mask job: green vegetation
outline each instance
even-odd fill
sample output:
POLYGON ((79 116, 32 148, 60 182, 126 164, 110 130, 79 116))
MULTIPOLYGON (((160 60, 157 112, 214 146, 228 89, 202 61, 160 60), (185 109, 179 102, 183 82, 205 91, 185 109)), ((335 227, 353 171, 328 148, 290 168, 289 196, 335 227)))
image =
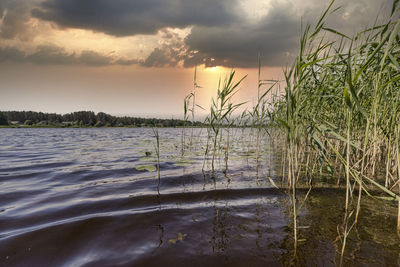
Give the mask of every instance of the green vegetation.
MULTIPOLYGON (((222 172, 227 177, 229 152, 233 142, 231 138, 233 126, 248 126, 255 135, 257 171, 261 144, 267 135, 282 146, 282 182, 279 187, 269 176, 272 186, 287 190, 291 201, 290 217, 292 221, 294 254, 300 241, 305 241, 298 225, 299 214, 312 191, 312 187, 322 179, 343 188, 345 196, 343 223, 337 227, 341 243, 339 262, 342 266, 348 237, 359 221, 362 196, 368 196, 377 199, 398 201, 399 207, 398 231, 400 236, 400 36, 400 22, 397 5, 399 1, 394 1, 390 18, 353 36, 348 36, 325 25, 326 19, 332 12, 333 0, 315 25, 307 25, 303 28, 297 56, 292 65, 284 71, 284 81, 268 80, 261 79, 261 59, 259 55, 258 90, 258 101, 251 110, 243 112, 238 118, 232 115, 243 103, 233 103, 233 98, 245 76, 235 82, 234 70, 218 85, 216 98, 212 99, 209 113, 203 124, 194 121, 196 88, 200 88, 197 83, 195 70, 193 89, 184 99, 184 120, 161 120, 111 116, 107 114, 82 111, 64 115, 29 112, 5 112, 8 121, 18 121, 30 125, 58 125, 84 127, 123 126, 182 127, 181 152, 181 166, 187 163, 183 157, 188 155, 185 126, 205 126, 207 130, 207 143, 204 148, 204 161, 202 170, 204 175, 207 161, 211 161, 211 179, 216 179, 218 157, 223 156, 225 165, 222 172), (303 200, 295 191, 300 187, 306 188, 303 200)), ((157 191, 160 195, 160 139, 158 131, 154 128, 156 165, 137 166, 137 170, 157 171, 158 177, 157 191)), ((194 143, 192 131, 190 146, 194 143)))
POLYGON ((344 183, 346 191, 344 222, 339 228, 342 245, 340 264, 342 264, 347 238, 351 230, 357 223, 360 210, 360 203, 363 191, 371 197, 373 189, 377 189, 386 194, 394 200, 399 200, 400 178, 399 156, 400 86, 400 68, 398 63, 400 56, 400 43, 399 39, 400 21, 395 14, 397 1, 393 4, 392 17, 384 23, 365 30, 351 38, 333 29, 324 27, 325 19, 333 4, 333 0, 314 28, 306 26, 301 37, 298 55, 291 68, 285 70, 285 91, 281 99, 274 103, 275 108, 273 120, 285 134, 285 153, 288 183, 292 188, 292 192, 295 248, 297 244, 297 215, 301 205, 297 203, 296 186, 303 178, 312 179, 324 172, 329 174, 330 179, 338 184, 344 183), (315 162, 320 164, 320 174, 314 172, 315 168, 310 165, 315 162), (327 33, 336 36, 336 42, 326 38, 327 33), (353 200, 356 187, 358 191, 356 204, 353 200))
MULTIPOLYGON (((240 106, 244 103, 234 104, 231 102, 233 96, 237 91, 239 84, 246 78, 244 77, 237 82, 234 84, 233 80, 235 73, 233 70, 225 79, 221 89, 220 86, 220 82, 218 86, 217 98, 212 100, 212 103, 210 109, 210 113, 205 121, 207 125, 210 125, 212 134, 213 141, 212 154, 212 170, 213 176, 215 169, 214 165, 217 149, 217 144, 221 130, 221 126, 225 126, 227 130, 227 142, 226 149, 228 149, 229 143, 229 127, 234 123, 231 118, 232 113, 240 106)), ((226 163, 227 161, 227 153, 226 155, 226 163)), ((227 162, 226 164, 225 172, 227 167, 227 162)))
POLYGON ((137 166, 136 169, 136 170, 141 171, 145 170, 146 171, 150 172, 154 172, 158 169, 153 165, 139 165, 141 166, 137 166))
MULTIPOLYGON (((246 125, 250 117, 252 129, 256 130, 257 156, 258 163, 258 148, 263 133, 277 132, 276 136, 283 145, 284 150, 282 179, 285 179, 291 197, 293 226, 294 250, 295 255, 301 234, 297 222, 300 211, 311 192, 313 182, 318 183, 319 178, 323 177, 332 183, 345 188, 344 218, 342 225, 338 226, 339 238, 341 241, 340 262, 342 266, 346 245, 346 240, 352 230, 357 224, 360 213, 360 203, 363 193, 371 197, 399 201, 399 211, 398 230, 400 235, 400 67, 400 23, 397 5, 399 1, 394 1, 391 15, 384 23, 375 25, 351 37, 325 26, 326 17, 332 12, 333 0, 313 28, 309 24, 303 28, 297 56, 292 66, 284 71, 285 80, 281 82, 260 79, 260 62, 259 67, 258 102, 250 112, 245 112, 237 120, 239 124, 246 125), (309 189, 301 201, 296 193, 296 187, 306 185, 309 189), (284 86, 284 92, 280 92, 280 96, 271 95, 272 90, 279 91, 280 86, 284 86), (271 85, 262 93, 262 85, 271 85)), ((240 82, 233 84, 234 71, 226 79, 221 89, 218 85, 217 99, 212 100, 210 113, 205 121, 212 144, 211 172, 214 178, 215 167, 214 163, 218 149, 225 149, 226 160, 229 153, 229 125, 233 124, 232 112, 241 104, 232 103, 231 98, 240 82), (222 145, 222 129, 226 130, 226 146, 222 145)), ((208 142, 205 151, 205 162, 210 149, 208 142)))
POLYGON ((153 128, 153 133, 155 138, 155 142, 154 147, 157 158, 157 169, 158 179, 158 183, 157 187, 158 195, 160 195, 160 184, 161 180, 160 167, 160 145, 158 129, 153 128))
POLYGON ((0 125, 9 125, 8 119, 7 117, 4 113, 0 112, 0 125))
POLYGON ((8 125, 7 121, 16 126, 20 125, 38 127, 156 127, 172 127, 193 126, 198 127, 202 125, 200 122, 171 119, 140 118, 134 117, 117 117, 101 112, 96 114, 91 111, 83 111, 75 112, 63 115, 52 113, 51 114, 47 113, 28 111, 7 111, 3 112, 0 112, 0 125, 8 125))

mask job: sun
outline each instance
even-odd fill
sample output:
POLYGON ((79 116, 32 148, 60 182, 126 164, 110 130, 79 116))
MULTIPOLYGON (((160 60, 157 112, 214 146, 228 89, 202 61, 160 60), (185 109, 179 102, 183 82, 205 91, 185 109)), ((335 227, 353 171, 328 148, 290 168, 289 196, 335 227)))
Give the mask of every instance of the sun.
POLYGON ((213 66, 215 67, 210 67, 206 69, 211 72, 216 72, 218 70, 218 66, 213 66))

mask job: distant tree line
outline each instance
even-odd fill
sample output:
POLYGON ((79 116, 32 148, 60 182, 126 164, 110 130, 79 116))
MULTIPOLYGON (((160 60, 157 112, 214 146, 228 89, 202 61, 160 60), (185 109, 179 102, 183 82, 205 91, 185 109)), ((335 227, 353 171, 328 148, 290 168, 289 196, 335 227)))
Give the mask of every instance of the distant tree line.
POLYGON ((9 123, 7 117, 4 113, 0 112, 0 125, 8 125, 9 123))
MULTIPOLYGON (((148 118, 130 117, 126 116, 122 117, 117 117, 101 112, 96 114, 91 111, 80 111, 62 115, 54 113, 48 113, 28 111, 5 111, 0 113, 0 125, 17 124, 51 126, 62 126, 67 127, 71 126, 80 127, 130 127, 134 126, 139 127, 172 127, 191 126, 193 122, 174 119, 164 119, 148 118)), ((193 126, 201 126, 202 122, 195 122, 193 126)))

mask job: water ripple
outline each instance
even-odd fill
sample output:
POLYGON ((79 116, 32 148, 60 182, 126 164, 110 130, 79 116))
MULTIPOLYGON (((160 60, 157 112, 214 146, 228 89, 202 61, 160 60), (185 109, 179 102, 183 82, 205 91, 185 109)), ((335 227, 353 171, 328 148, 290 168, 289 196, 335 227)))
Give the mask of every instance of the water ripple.
MULTIPOLYGON (((0 129, 0 266, 157 266, 161 264, 169 266, 185 266, 189 265, 206 266, 270 266, 286 264, 287 255, 291 253, 291 242, 288 206, 290 199, 285 192, 273 188, 267 176, 279 183, 279 177, 281 157, 265 138, 260 154, 267 155, 262 162, 257 162, 255 148, 243 136, 251 138, 251 134, 241 129, 232 129, 232 146, 228 171, 223 171, 225 164, 223 155, 217 158, 215 174, 210 173, 210 160, 205 160, 205 172, 201 172, 203 165, 207 132, 201 129, 194 129, 193 147, 186 150, 185 157, 181 155, 181 129, 159 129, 161 141, 161 177, 159 191, 157 173, 139 170, 138 166, 155 165, 153 131, 148 129, 0 129)), ((330 222, 334 233, 327 239, 315 234, 320 224, 304 234, 311 241, 301 249, 315 254, 315 259, 334 255, 334 244, 336 225, 330 222)), ((320 210, 319 203, 337 205, 341 202, 323 202, 324 197, 333 196, 340 201, 335 190, 315 190, 319 198, 310 202, 301 215, 307 223, 308 216, 313 216, 323 223, 324 219, 319 215, 330 216, 335 214, 326 214, 326 207, 320 210)), ((383 255, 382 259, 396 257, 398 242, 394 241, 383 250, 374 243, 374 251, 383 255)), ((369 254, 361 251, 359 257, 369 259, 369 254)), ((388 221, 392 219, 389 212, 383 214, 388 221)), ((304 260, 305 265, 315 265, 313 261, 304 260)), ((392 234, 389 229, 385 236, 390 240, 392 234)), ((192 129, 187 129, 188 141, 192 129)), ((339 220, 338 214, 331 221, 339 220)), ((384 207, 390 210, 394 207, 384 207)))

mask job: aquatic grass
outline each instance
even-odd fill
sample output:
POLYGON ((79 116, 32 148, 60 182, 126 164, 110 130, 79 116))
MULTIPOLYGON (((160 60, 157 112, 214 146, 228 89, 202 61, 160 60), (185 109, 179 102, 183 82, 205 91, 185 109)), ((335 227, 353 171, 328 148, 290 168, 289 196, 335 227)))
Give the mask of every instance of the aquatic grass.
POLYGON ((267 80, 261 79, 261 55, 259 51, 258 56, 258 71, 257 94, 257 104, 253 107, 252 111, 249 111, 249 116, 252 121, 251 128, 256 130, 257 134, 256 135, 256 159, 257 157, 256 168, 258 174, 258 166, 260 145, 261 133, 264 128, 268 134, 268 126, 271 119, 271 114, 270 110, 271 108, 270 103, 267 98, 268 95, 276 86, 279 81, 275 80, 267 80), (270 85, 270 87, 264 92, 261 91, 264 85, 270 85))
POLYGON ((186 141, 186 136, 185 129, 187 126, 189 119, 189 112, 191 115, 191 126, 192 124, 191 134, 189 142, 189 147, 191 147, 193 143, 193 141, 194 135, 193 137, 194 130, 193 126, 195 125, 195 108, 197 107, 203 110, 205 109, 196 103, 196 93, 197 89, 203 88, 197 82, 197 67, 196 65, 194 71, 193 84, 193 88, 191 92, 184 98, 184 104, 183 108, 184 112, 184 116, 183 118, 184 124, 182 129, 181 146, 181 155, 184 156, 186 141))
MULTIPOLYGON (((191 109, 189 111, 191 112, 192 120, 192 126, 194 126, 195 122, 195 108, 198 107, 203 110, 205 109, 196 103, 196 93, 197 89, 199 89, 203 87, 199 85, 197 81, 197 66, 195 66, 194 72, 193 83, 193 87, 191 95, 192 105, 191 109)), ((192 146, 193 137, 193 133, 194 129, 192 127, 190 143, 192 146)))
MULTIPOLYGON (((204 122, 207 127, 207 141, 204 152, 203 173, 210 152, 212 177, 215 178, 215 161, 222 149, 226 168, 223 172, 227 173, 232 134, 231 129, 235 126, 251 128, 251 134, 246 136, 251 144, 255 132, 255 146, 246 146, 249 154, 251 147, 255 147, 257 175, 258 179, 258 160, 262 157, 260 150, 262 140, 268 135, 273 142, 283 145, 282 166, 282 187, 288 188, 291 204, 291 215, 293 226, 293 249, 295 258, 299 241, 305 241, 300 236, 299 229, 305 229, 298 222, 300 212, 311 192, 313 184, 323 177, 333 184, 344 186, 345 194, 343 223, 337 227, 341 242, 340 257, 340 265, 344 264, 347 239, 351 231, 358 223, 361 207, 361 200, 364 195, 374 198, 395 200, 399 202, 398 231, 400 236, 400 154, 399 150, 400 86, 400 40, 399 36, 400 24, 397 5, 399 1, 394 1, 391 16, 383 23, 374 25, 353 36, 348 36, 326 25, 326 18, 338 9, 333 8, 335 0, 332 0, 315 25, 302 25, 298 53, 293 63, 284 70, 284 81, 261 79, 261 54, 258 55, 258 71, 257 102, 251 110, 243 112, 239 117, 233 119, 233 112, 244 103, 234 104, 232 99, 244 77, 237 82, 233 82, 235 72, 233 71, 222 81, 218 83, 217 97, 212 100, 209 114, 204 122), (305 183, 308 189, 305 195, 300 199, 297 193, 298 186, 305 183), (268 86, 263 93, 263 86, 268 86), (281 84, 284 90, 281 94, 281 84)), ((189 111, 194 122, 196 74, 195 68, 194 83, 194 91, 184 99, 184 121, 189 120, 189 111)), ((185 135, 182 133, 182 157, 185 145, 185 135)), ((271 185, 276 186, 270 176, 271 185)))
POLYGON ((210 109, 210 113, 207 117, 205 121, 210 127, 212 131, 213 144, 212 151, 212 160, 211 164, 212 168, 212 176, 214 177, 215 168, 214 164, 218 145, 217 147, 218 138, 221 138, 220 134, 221 132, 221 127, 229 125, 231 123, 230 119, 233 112, 244 103, 232 104, 232 97, 236 94, 238 87, 242 81, 247 77, 245 76, 235 83, 234 80, 235 71, 231 71, 225 78, 223 83, 221 86, 221 79, 218 84, 217 95, 216 99, 212 99, 210 109))
POLYGON ((188 113, 189 111, 190 101, 193 96, 193 95, 192 91, 191 93, 187 95, 184 99, 184 107, 183 105, 184 111, 184 115, 183 119, 184 123, 182 128, 181 139, 181 155, 184 156, 186 143, 186 135, 185 131, 189 117, 188 113))
POLYGON ((158 179, 157 190, 159 196, 160 194, 160 184, 161 180, 160 167, 160 148, 159 133, 157 128, 152 128, 155 139, 154 147, 157 159, 157 171, 158 179))
POLYGON ((352 227, 347 227, 351 214, 356 225, 359 216, 362 191, 371 196, 370 192, 373 186, 397 200, 400 189, 395 189, 393 185, 399 184, 398 168, 399 164, 396 160, 396 127, 398 127, 400 111, 399 106, 400 94, 399 90, 400 70, 398 62, 400 57, 400 44, 399 40, 400 20, 395 16, 397 0, 393 6, 392 17, 384 24, 367 29, 353 37, 349 37, 333 29, 325 27, 325 19, 333 5, 333 0, 312 31, 310 25, 305 26, 301 36, 298 55, 291 67, 285 70, 285 91, 282 98, 275 99, 273 115, 281 130, 286 133, 286 146, 284 167, 287 171, 287 180, 292 189, 294 232, 295 247, 297 238, 296 222, 298 209, 296 203, 296 182, 308 171, 310 162, 319 162, 321 174, 324 167, 340 183, 340 176, 344 176, 346 192, 345 209, 345 224, 343 232, 343 241, 342 258, 348 232, 352 227), (350 210, 352 196, 356 185, 358 185, 358 198, 355 210, 350 210), (381 180, 378 173, 386 173, 385 186, 381 185, 381 180), (327 33, 337 37, 337 42, 326 38, 327 33), (307 150, 307 157, 303 155, 307 150))

